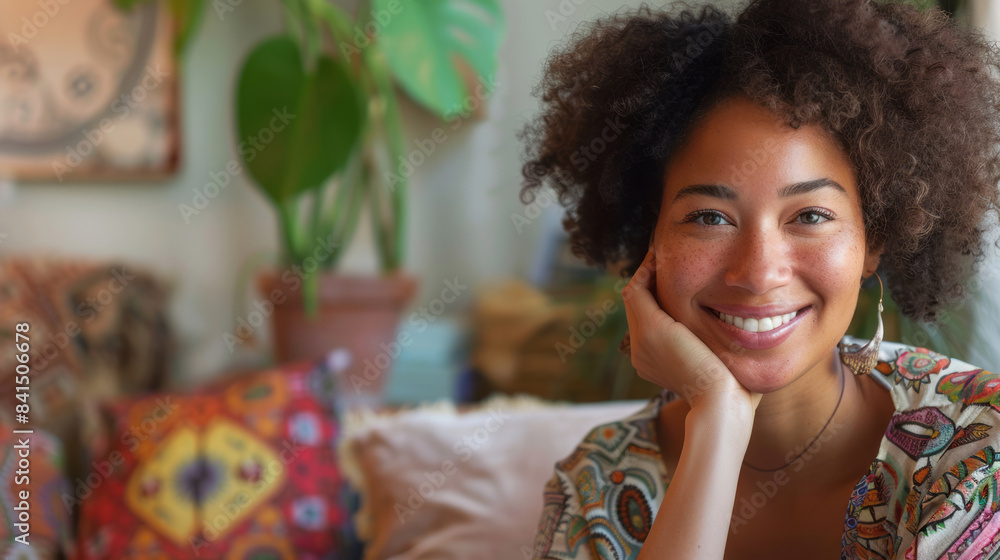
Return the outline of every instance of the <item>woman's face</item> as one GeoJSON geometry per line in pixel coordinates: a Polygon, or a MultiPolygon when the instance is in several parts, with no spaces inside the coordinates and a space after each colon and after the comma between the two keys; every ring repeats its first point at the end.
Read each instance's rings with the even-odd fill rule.
{"type": "Polygon", "coordinates": [[[855,310],[861,277],[873,273],[880,253],[867,251],[858,190],[851,163],[832,138],[814,124],[792,129],[766,109],[737,96],[720,104],[693,129],[685,145],[672,157],[665,170],[664,195],[653,242],[656,253],[657,301],[670,316],[684,324],[715,352],[749,391],[767,393],[785,387],[825,358],[847,330],[855,310]]]}

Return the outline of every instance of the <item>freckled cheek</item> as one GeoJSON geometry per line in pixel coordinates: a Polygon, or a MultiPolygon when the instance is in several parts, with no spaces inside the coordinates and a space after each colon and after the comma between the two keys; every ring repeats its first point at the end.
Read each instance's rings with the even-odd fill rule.
{"type": "Polygon", "coordinates": [[[816,246],[812,246],[795,253],[795,259],[799,269],[799,274],[804,275],[806,280],[823,298],[832,302],[857,297],[863,266],[863,248],[851,239],[845,236],[844,238],[834,239],[816,246]]]}
{"type": "Polygon", "coordinates": [[[657,298],[662,308],[675,319],[679,319],[695,311],[692,307],[692,300],[700,291],[711,284],[713,278],[717,276],[724,261],[723,255],[702,243],[697,245],[685,243],[680,239],[664,242],[656,252],[657,280],[657,298]]]}

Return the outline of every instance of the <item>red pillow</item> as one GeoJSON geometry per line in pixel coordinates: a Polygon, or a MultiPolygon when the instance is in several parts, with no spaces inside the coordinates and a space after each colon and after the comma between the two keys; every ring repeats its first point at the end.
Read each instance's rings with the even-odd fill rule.
{"type": "Polygon", "coordinates": [[[307,363],[251,374],[194,395],[156,395],[115,405],[116,432],[109,455],[92,463],[92,474],[73,489],[82,509],[77,551],[81,560],[105,558],[249,558],[262,557],[328,558],[337,556],[343,541],[339,532],[347,518],[340,500],[341,478],[334,453],[337,428],[334,413],[312,394],[329,372],[320,364],[315,369],[307,363]]]}

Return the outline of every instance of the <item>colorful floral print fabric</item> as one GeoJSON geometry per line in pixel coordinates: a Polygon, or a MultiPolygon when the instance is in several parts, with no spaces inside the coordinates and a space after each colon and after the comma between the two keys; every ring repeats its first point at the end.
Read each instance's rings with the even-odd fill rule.
{"type": "MultiPolygon", "coordinates": [[[[937,559],[982,560],[1000,558],[1000,375],[926,349],[892,342],[881,343],[878,366],[869,374],[890,392],[897,409],[886,428],[878,454],[846,500],[841,559],[937,559]]],[[[544,489],[544,504],[533,551],[535,559],[635,559],[649,531],[671,477],[660,458],[654,425],[659,408],[665,401],[661,394],[629,418],[595,427],[569,456],[555,464],[555,472],[544,489]]]]}

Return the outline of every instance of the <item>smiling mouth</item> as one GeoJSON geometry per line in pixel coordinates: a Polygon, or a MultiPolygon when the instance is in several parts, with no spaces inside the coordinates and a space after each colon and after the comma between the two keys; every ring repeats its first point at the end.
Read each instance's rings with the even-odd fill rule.
{"type": "Polygon", "coordinates": [[[754,333],[761,333],[768,332],[790,322],[800,313],[806,308],[784,314],[771,317],[761,318],[745,318],[726,314],[714,309],[708,308],[708,310],[721,320],[735,327],[747,332],[754,333]]]}

